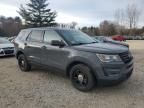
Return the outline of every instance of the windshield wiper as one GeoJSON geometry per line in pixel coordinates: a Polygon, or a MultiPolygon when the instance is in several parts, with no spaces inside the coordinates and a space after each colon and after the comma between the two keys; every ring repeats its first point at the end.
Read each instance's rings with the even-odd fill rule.
{"type": "Polygon", "coordinates": [[[88,44],[99,43],[95,41],[94,42],[88,43],[75,43],[71,45],[81,45],[88,44]]]}
{"type": "Polygon", "coordinates": [[[86,43],[88,44],[99,43],[95,41],[96,42],[86,43]]]}
{"type": "Polygon", "coordinates": [[[80,45],[89,44],[87,43],[75,43],[73,44],[71,45],[80,45]]]}
{"type": "Polygon", "coordinates": [[[75,43],[71,45],[81,45],[88,44],[99,43],[97,42],[93,42],[89,43],[75,43]]]}

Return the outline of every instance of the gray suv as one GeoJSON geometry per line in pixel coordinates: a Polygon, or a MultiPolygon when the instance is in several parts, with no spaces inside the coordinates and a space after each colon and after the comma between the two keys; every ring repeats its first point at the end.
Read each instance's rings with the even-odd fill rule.
{"type": "Polygon", "coordinates": [[[84,91],[88,91],[92,89],[96,84],[99,85],[109,85],[118,84],[126,80],[131,76],[133,69],[133,57],[130,52],[128,47],[126,47],[122,45],[117,45],[110,43],[100,43],[96,41],[87,35],[77,30],[61,28],[31,28],[29,29],[25,29],[21,31],[17,37],[14,42],[16,50],[16,58],[18,59],[18,63],[21,70],[25,72],[30,71],[32,65],[38,65],[46,67],[49,69],[53,69],[55,71],[63,73],[70,77],[73,86],[79,90],[84,91]]]}

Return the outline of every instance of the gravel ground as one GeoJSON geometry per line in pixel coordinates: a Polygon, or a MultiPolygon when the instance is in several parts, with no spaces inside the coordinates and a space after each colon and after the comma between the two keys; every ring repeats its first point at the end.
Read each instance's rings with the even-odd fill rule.
{"type": "Polygon", "coordinates": [[[86,93],[81,92],[72,87],[70,80],[66,77],[43,69],[33,69],[31,72],[27,73],[21,72],[17,65],[17,63],[16,59],[12,57],[8,58],[0,58],[0,108],[143,108],[144,106],[144,45],[144,41],[128,41],[129,44],[135,58],[135,69],[133,74],[131,78],[127,81],[120,85],[112,87],[99,87],[94,89],[93,91],[86,93]]]}

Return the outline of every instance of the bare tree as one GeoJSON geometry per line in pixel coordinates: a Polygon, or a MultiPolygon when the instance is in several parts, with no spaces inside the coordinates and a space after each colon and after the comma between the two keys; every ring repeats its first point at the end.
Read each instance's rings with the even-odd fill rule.
{"type": "Polygon", "coordinates": [[[4,36],[13,36],[17,35],[21,28],[23,28],[22,21],[19,17],[11,18],[13,17],[7,17],[9,18],[1,16],[0,17],[0,34],[4,36]]]}
{"type": "Polygon", "coordinates": [[[119,34],[123,34],[124,31],[126,26],[127,25],[129,29],[129,33],[130,35],[135,34],[135,30],[138,24],[139,19],[140,15],[140,11],[139,10],[135,4],[130,4],[132,5],[128,5],[125,11],[122,9],[120,9],[116,10],[114,15],[115,21],[117,24],[117,30],[119,34]]]}
{"type": "Polygon", "coordinates": [[[125,27],[126,23],[126,19],[125,15],[126,17],[124,10],[122,9],[117,9],[115,12],[114,16],[116,25],[117,32],[121,35],[123,34],[125,27]]]}
{"type": "Polygon", "coordinates": [[[127,10],[126,8],[126,12],[127,22],[130,29],[131,30],[137,27],[138,21],[140,16],[140,12],[135,4],[131,4],[133,5],[128,5],[127,10]]]}
{"type": "Polygon", "coordinates": [[[71,24],[71,28],[75,28],[78,24],[78,23],[73,21],[71,24]]]}
{"type": "Polygon", "coordinates": [[[125,25],[125,14],[123,9],[118,9],[115,11],[114,18],[115,16],[115,21],[118,25],[123,26],[125,25]]]}
{"type": "Polygon", "coordinates": [[[104,36],[108,35],[106,36],[116,35],[117,34],[115,24],[113,22],[105,20],[104,22],[103,20],[100,24],[100,31],[101,35],[106,35],[104,36]]]}

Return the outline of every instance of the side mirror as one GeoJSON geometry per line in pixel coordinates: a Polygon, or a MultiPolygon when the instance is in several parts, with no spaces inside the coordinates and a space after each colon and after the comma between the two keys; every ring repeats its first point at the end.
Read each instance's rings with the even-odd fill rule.
{"type": "Polygon", "coordinates": [[[56,40],[52,40],[51,45],[56,46],[62,47],[66,45],[65,44],[63,41],[56,40]]]}

